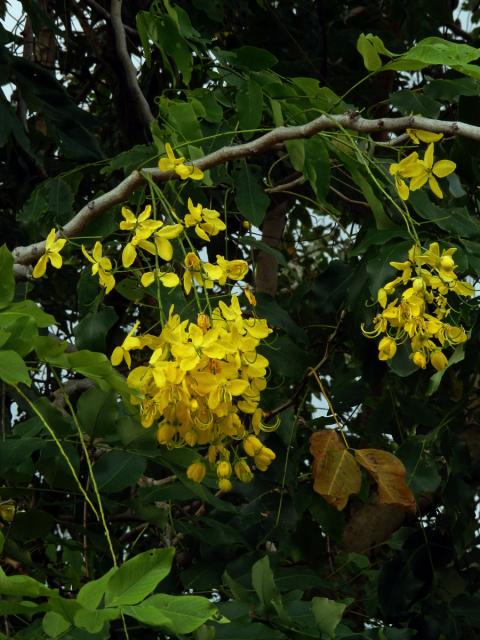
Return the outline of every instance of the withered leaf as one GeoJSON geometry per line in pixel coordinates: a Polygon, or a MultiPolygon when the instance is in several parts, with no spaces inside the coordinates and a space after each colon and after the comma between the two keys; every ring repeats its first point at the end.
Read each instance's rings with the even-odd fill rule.
{"type": "Polygon", "coordinates": [[[344,510],[350,495],[359,492],[361,485],[361,475],[359,466],[350,452],[345,448],[336,431],[328,430],[314,433],[310,440],[310,450],[314,458],[312,470],[314,482],[314,490],[321,495],[330,504],[338,510],[344,510]]]}
{"type": "Polygon", "coordinates": [[[389,452],[375,449],[362,449],[355,451],[356,460],[371,474],[378,486],[378,496],[380,504],[391,504],[400,506],[407,510],[414,512],[416,511],[416,505],[414,496],[406,482],[406,470],[403,464],[396,456],[389,452]]]}

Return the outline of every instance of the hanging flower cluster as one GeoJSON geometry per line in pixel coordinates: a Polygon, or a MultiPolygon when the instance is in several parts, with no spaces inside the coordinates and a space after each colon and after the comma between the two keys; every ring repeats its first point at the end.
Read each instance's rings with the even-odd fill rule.
{"type": "Polygon", "coordinates": [[[205,459],[193,463],[186,473],[193,481],[202,482],[209,465],[215,468],[219,489],[226,491],[231,489],[231,477],[233,472],[241,482],[249,482],[253,477],[253,471],[245,455],[250,458],[257,469],[265,471],[276,455],[257,438],[262,428],[262,411],[259,407],[260,393],[266,387],[267,359],[257,352],[257,346],[272,332],[264,319],[244,318],[237,296],[232,296],[229,304],[222,302],[209,314],[199,314],[196,322],[181,319],[171,307],[168,320],[158,336],[147,334],[134,338],[135,326],[121,346],[116,348],[112,355],[112,362],[117,365],[124,359],[130,367],[131,360],[130,351],[146,348],[151,352],[147,363],[134,368],[128,376],[128,385],[139,394],[132,396],[132,403],[139,405],[142,425],[147,428],[155,424],[158,443],[170,447],[204,447],[206,451],[205,459]]]}
{"type": "Polygon", "coordinates": [[[417,152],[413,152],[399,162],[390,165],[389,172],[394,178],[397,191],[402,200],[407,200],[411,192],[420,189],[428,182],[430,189],[439,198],[443,198],[443,193],[438,182],[437,178],[443,178],[451,174],[456,168],[456,164],[450,160],[441,160],[434,163],[434,143],[442,138],[444,134],[412,129],[407,129],[407,133],[415,144],[423,142],[428,144],[423,159],[420,159],[417,152]],[[406,183],[406,179],[410,179],[410,184],[406,183]]]}
{"type": "Polygon", "coordinates": [[[457,266],[453,258],[456,248],[451,248],[441,251],[437,242],[433,242],[424,253],[418,245],[414,245],[408,252],[408,261],[390,263],[400,274],[377,291],[377,301],[383,310],[374,317],[374,329],[368,332],[362,327],[363,334],[370,338],[382,337],[378,346],[379,351],[378,358],[383,361],[389,360],[395,356],[398,345],[410,340],[412,362],[418,367],[425,369],[429,362],[438,371],[444,369],[449,362],[443,351],[467,341],[467,335],[463,326],[446,322],[445,319],[451,315],[454,310],[450,304],[449,294],[453,293],[463,297],[473,296],[474,287],[467,282],[459,280],[455,270],[457,266]]]}

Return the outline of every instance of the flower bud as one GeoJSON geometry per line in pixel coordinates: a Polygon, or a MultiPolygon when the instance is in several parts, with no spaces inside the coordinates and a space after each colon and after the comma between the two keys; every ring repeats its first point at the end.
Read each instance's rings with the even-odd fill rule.
{"type": "Polygon", "coordinates": [[[424,369],[426,368],[427,361],[425,356],[422,352],[418,351],[417,351],[413,353],[412,359],[413,363],[418,367],[424,369]]]}
{"type": "Polygon", "coordinates": [[[166,445],[170,443],[173,439],[176,433],[176,429],[170,424],[166,423],[162,423],[157,430],[156,436],[158,443],[162,445],[166,445]]]}
{"type": "Polygon", "coordinates": [[[229,478],[232,474],[232,467],[230,463],[230,462],[223,460],[218,463],[216,468],[217,476],[220,478],[229,478]]]}
{"type": "Polygon", "coordinates": [[[227,492],[231,491],[232,487],[232,484],[230,480],[225,478],[223,478],[218,481],[218,485],[219,489],[223,492],[227,492]]]}
{"type": "Polygon", "coordinates": [[[446,356],[440,350],[436,350],[431,354],[430,359],[432,366],[438,371],[444,370],[448,363],[446,356]]]}
{"type": "Polygon", "coordinates": [[[208,315],[202,313],[197,316],[197,324],[200,329],[205,333],[209,330],[211,326],[210,319],[208,315]]]}
{"type": "Polygon", "coordinates": [[[263,447],[262,443],[257,437],[253,435],[249,435],[244,439],[243,443],[243,447],[248,456],[252,456],[252,457],[259,453],[263,447]]]}
{"type": "Polygon", "coordinates": [[[206,469],[205,465],[201,462],[197,462],[190,464],[187,470],[186,474],[189,479],[195,482],[200,483],[202,482],[206,474],[206,469]]]}
{"type": "Polygon", "coordinates": [[[235,462],[234,468],[235,474],[240,481],[244,483],[250,483],[253,479],[253,474],[248,464],[245,459],[240,459],[236,464],[235,462]]]}
{"type": "Polygon", "coordinates": [[[193,430],[188,430],[184,435],[184,439],[187,444],[191,447],[193,447],[197,444],[198,438],[197,433],[193,430]]]}

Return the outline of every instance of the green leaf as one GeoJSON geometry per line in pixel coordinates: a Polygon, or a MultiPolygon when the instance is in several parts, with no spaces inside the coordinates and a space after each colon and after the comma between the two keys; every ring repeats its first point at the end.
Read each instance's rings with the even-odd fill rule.
{"type": "Polygon", "coordinates": [[[153,549],[142,553],[126,561],[110,579],[107,585],[105,600],[106,606],[113,606],[134,605],[145,599],[170,572],[174,553],[173,547],[163,549],[153,549]]]}
{"type": "Polygon", "coordinates": [[[71,626],[70,622],[61,615],[53,611],[48,611],[45,615],[42,621],[42,626],[46,634],[51,638],[57,638],[70,628],[71,626]]]}
{"type": "Polygon", "coordinates": [[[305,150],[306,140],[293,140],[285,142],[285,146],[289,154],[291,164],[296,171],[302,172],[304,167],[305,162],[305,158],[306,148],[305,150]]]}
{"type": "Polygon", "coordinates": [[[176,634],[183,634],[190,633],[212,618],[217,612],[216,606],[206,598],[186,595],[178,596],[173,596],[165,594],[157,594],[152,596],[139,605],[123,608],[124,613],[146,624],[163,627],[176,634]]]}
{"type": "Polygon", "coordinates": [[[326,634],[329,638],[333,638],[335,635],[335,630],[341,620],[347,605],[345,605],[323,597],[314,597],[312,600],[312,609],[315,619],[316,624],[322,633],[326,634]]]}
{"type": "Polygon", "coordinates": [[[154,164],[158,156],[158,152],[155,146],[151,144],[147,145],[141,144],[133,147],[119,154],[110,160],[106,166],[101,171],[102,174],[110,175],[113,171],[123,171],[124,175],[129,175],[135,169],[139,169],[154,164]]]}
{"type": "Polygon", "coordinates": [[[262,222],[270,202],[269,198],[265,193],[260,181],[254,172],[253,168],[243,161],[240,166],[233,174],[236,189],[235,194],[235,202],[242,216],[256,226],[259,226],[262,222]]]}
{"type": "Polygon", "coordinates": [[[248,235],[238,237],[238,243],[243,244],[254,247],[260,251],[267,253],[273,256],[277,261],[280,265],[285,266],[288,264],[285,258],[281,252],[262,241],[260,241],[248,235]]]}
{"type": "MultiPolygon", "coordinates": [[[[191,103],[183,102],[173,102],[169,100],[167,105],[165,105],[164,109],[169,121],[180,139],[190,143],[201,140],[203,136],[195,111],[191,103]]],[[[182,148],[176,151],[176,155],[182,154],[182,148]]],[[[162,100],[159,104],[163,105],[162,100]]]]}
{"type": "Polygon", "coordinates": [[[242,66],[247,68],[252,71],[260,71],[264,69],[269,69],[273,67],[278,63],[278,59],[268,51],[264,49],[252,46],[244,46],[232,50],[236,57],[235,57],[234,62],[235,66],[242,66]]]}
{"type": "Polygon", "coordinates": [[[0,247],[0,309],[6,306],[13,300],[15,288],[15,281],[13,273],[13,256],[5,244],[0,247]]]}
{"type": "Polygon", "coordinates": [[[97,633],[104,627],[105,623],[116,619],[120,617],[120,609],[116,608],[107,608],[103,609],[91,610],[81,609],[74,614],[74,622],[76,626],[87,631],[92,634],[97,633]]]}
{"type": "Polygon", "coordinates": [[[428,96],[420,93],[414,93],[409,90],[402,90],[391,94],[390,99],[391,104],[399,110],[403,115],[418,114],[423,115],[427,117],[436,118],[438,115],[442,106],[440,103],[428,96]]]}
{"type": "Polygon", "coordinates": [[[16,385],[14,384],[23,383],[31,387],[31,381],[27,367],[24,361],[16,351],[8,350],[0,350],[0,379],[9,384],[16,385]]]}
{"type": "Polygon", "coordinates": [[[287,637],[280,631],[264,624],[260,623],[250,623],[246,621],[233,621],[228,624],[222,625],[216,625],[215,634],[215,640],[287,640],[287,637]]]}
{"type": "Polygon", "coordinates": [[[250,78],[246,78],[239,87],[236,97],[236,104],[239,121],[240,129],[245,139],[249,139],[261,123],[263,107],[263,94],[261,86],[250,78]]]}
{"type": "Polygon", "coordinates": [[[108,451],[94,464],[94,472],[99,488],[102,493],[115,493],[134,485],[144,472],[146,467],[146,460],[142,457],[134,453],[123,451],[108,451]]]}
{"type": "Polygon", "coordinates": [[[309,181],[312,188],[317,198],[320,202],[324,200],[328,192],[330,181],[330,161],[327,147],[319,135],[305,141],[304,145],[305,153],[305,157],[303,170],[306,177],[309,181]]]}
{"type": "Polygon", "coordinates": [[[465,357],[464,346],[462,343],[461,345],[457,346],[455,350],[448,360],[447,366],[442,370],[437,372],[431,376],[429,383],[427,388],[426,395],[429,396],[433,395],[437,390],[442,380],[444,375],[448,368],[457,363],[463,361],[465,357]]]}
{"type": "Polygon", "coordinates": [[[95,580],[91,580],[81,587],[77,596],[77,600],[85,609],[93,610],[98,607],[105,593],[108,582],[114,573],[118,571],[117,567],[112,567],[106,574],[95,580]]]}
{"type": "Polygon", "coordinates": [[[118,315],[112,307],[106,306],[95,312],[88,313],[76,326],[74,330],[75,339],[75,343],[78,349],[87,349],[104,352],[106,348],[105,342],[108,332],[118,319],[118,315]]]}
{"type": "Polygon", "coordinates": [[[366,35],[361,33],[357,41],[357,50],[362,56],[365,68],[369,71],[377,71],[382,65],[382,61],[375,45],[371,38],[368,37],[372,35],[370,34],[366,35]]]}
{"type": "Polygon", "coordinates": [[[19,575],[7,576],[4,571],[0,567],[0,594],[8,596],[22,596],[35,597],[55,595],[56,591],[49,589],[45,585],[29,576],[19,575]]]}
{"type": "Polygon", "coordinates": [[[273,573],[270,567],[270,562],[268,556],[265,556],[254,564],[252,568],[252,584],[263,606],[268,607],[273,599],[281,597],[280,596],[274,581],[273,573]]]}

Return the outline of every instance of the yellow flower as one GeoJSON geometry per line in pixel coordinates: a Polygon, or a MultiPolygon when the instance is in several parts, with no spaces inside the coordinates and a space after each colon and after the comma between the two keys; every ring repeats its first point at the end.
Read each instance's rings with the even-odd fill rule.
{"type": "Polygon", "coordinates": [[[441,190],[436,177],[441,178],[448,176],[455,170],[456,165],[453,161],[447,160],[440,160],[434,164],[434,144],[430,143],[427,148],[423,160],[418,160],[409,170],[406,175],[411,178],[409,189],[412,191],[418,190],[428,182],[433,193],[439,198],[443,198],[443,193],[441,190]]]}
{"type": "Polygon", "coordinates": [[[165,149],[168,158],[163,158],[159,160],[158,166],[161,171],[174,171],[183,179],[190,178],[194,180],[202,180],[205,174],[198,168],[191,165],[185,165],[184,162],[185,158],[183,157],[176,158],[170,144],[166,142],[165,149]]]}
{"type": "Polygon", "coordinates": [[[92,256],[88,253],[84,246],[82,244],[82,251],[84,255],[92,264],[92,270],[91,268],[92,275],[96,275],[98,273],[100,285],[106,290],[105,293],[107,294],[115,287],[115,278],[110,272],[112,268],[111,260],[102,256],[103,250],[101,243],[97,241],[94,246],[92,256]]]}
{"type": "Polygon", "coordinates": [[[137,218],[130,209],[123,207],[121,212],[124,219],[119,225],[121,230],[132,231],[134,232],[133,236],[130,241],[126,244],[122,252],[122,263],[125,268],[129,268],[134,262],[137,256],[136,247],[139,246],[144,249],[151,252],[153,246],[147,240],[153,233],[163,225],[163,221],[149,220],[151,213],[151,206],[147,205],[137,218]]]}
{"type": "Polygon", "coordinates": [[[395,340],[394,340],[388,336],[383,337],[378,346],[379,352],[378,356],[379,360],[384,361],[392,359],[395,355],[397,350],[397,346],[395,340]]]}
{"type": "Polygon", "coordinates": [[[392,163],[389,168],[390,174],[394,176],[396,189],[399,195],[402,200],[407,200],[409,196],[409,188],[405,182],[404,178],[408,177],[408,173],[411,169],[418,161],[418,155],[416,151],[411,154],[397,163],[392,163]]]}
{"type": "Polygon", "coordinates": [[[50,262],[54,268],[59,269],[62,265],[62,257],[60,256],[60,252],[66,243],[66,239],[61,239],[55,240],[56,232],[54,228],[52,228],[45,241],[45,249],[44,254],[40,257],[35,266],[32,273],[33,278],[39,278],[44,275],[48,264],[50,262]]]}
{"type": "Polygon", "coordinates": [[[141,348],[141,342],[139,338],[133,336],[139,325],[139,322],[137,321],[121,345],[116,347],[112,353],[111,360],[112,365],[117,366],[124,360],[130,370],[131,365],[131,357],[129,351],[133,349],[137,349],[141,348]]]}
{"type": "Polygon", "coordinates": [[[420,142],[429,143],[436,142],[443,138],[443,133],[435,133],[423,130],[407,128],[406,131],[411,139],[415,144],[419,144],[420,142]]]}
{"type": "Polygon", "coordinates": [[[204,208],[201,204],[193,205],[191,198],[188,198],[188,205],[189,213],[185,215],[184,221],[187,228],[193,226],[195,227],[195,233],[202,239],[208,243],[210,240],[210,236],[218,235],[219,232],[226,229],[225,223],[219,219],[221,215],[217,211],[204,208]]]}
{"type": "Polygon", "coordinates": [[[200,462],[197,462],[190,464],[187,470],[186,474],[189,479],[195,482],[200,483],[202,482],[206,474],[206,467],[204,463],[200,462]]]}

